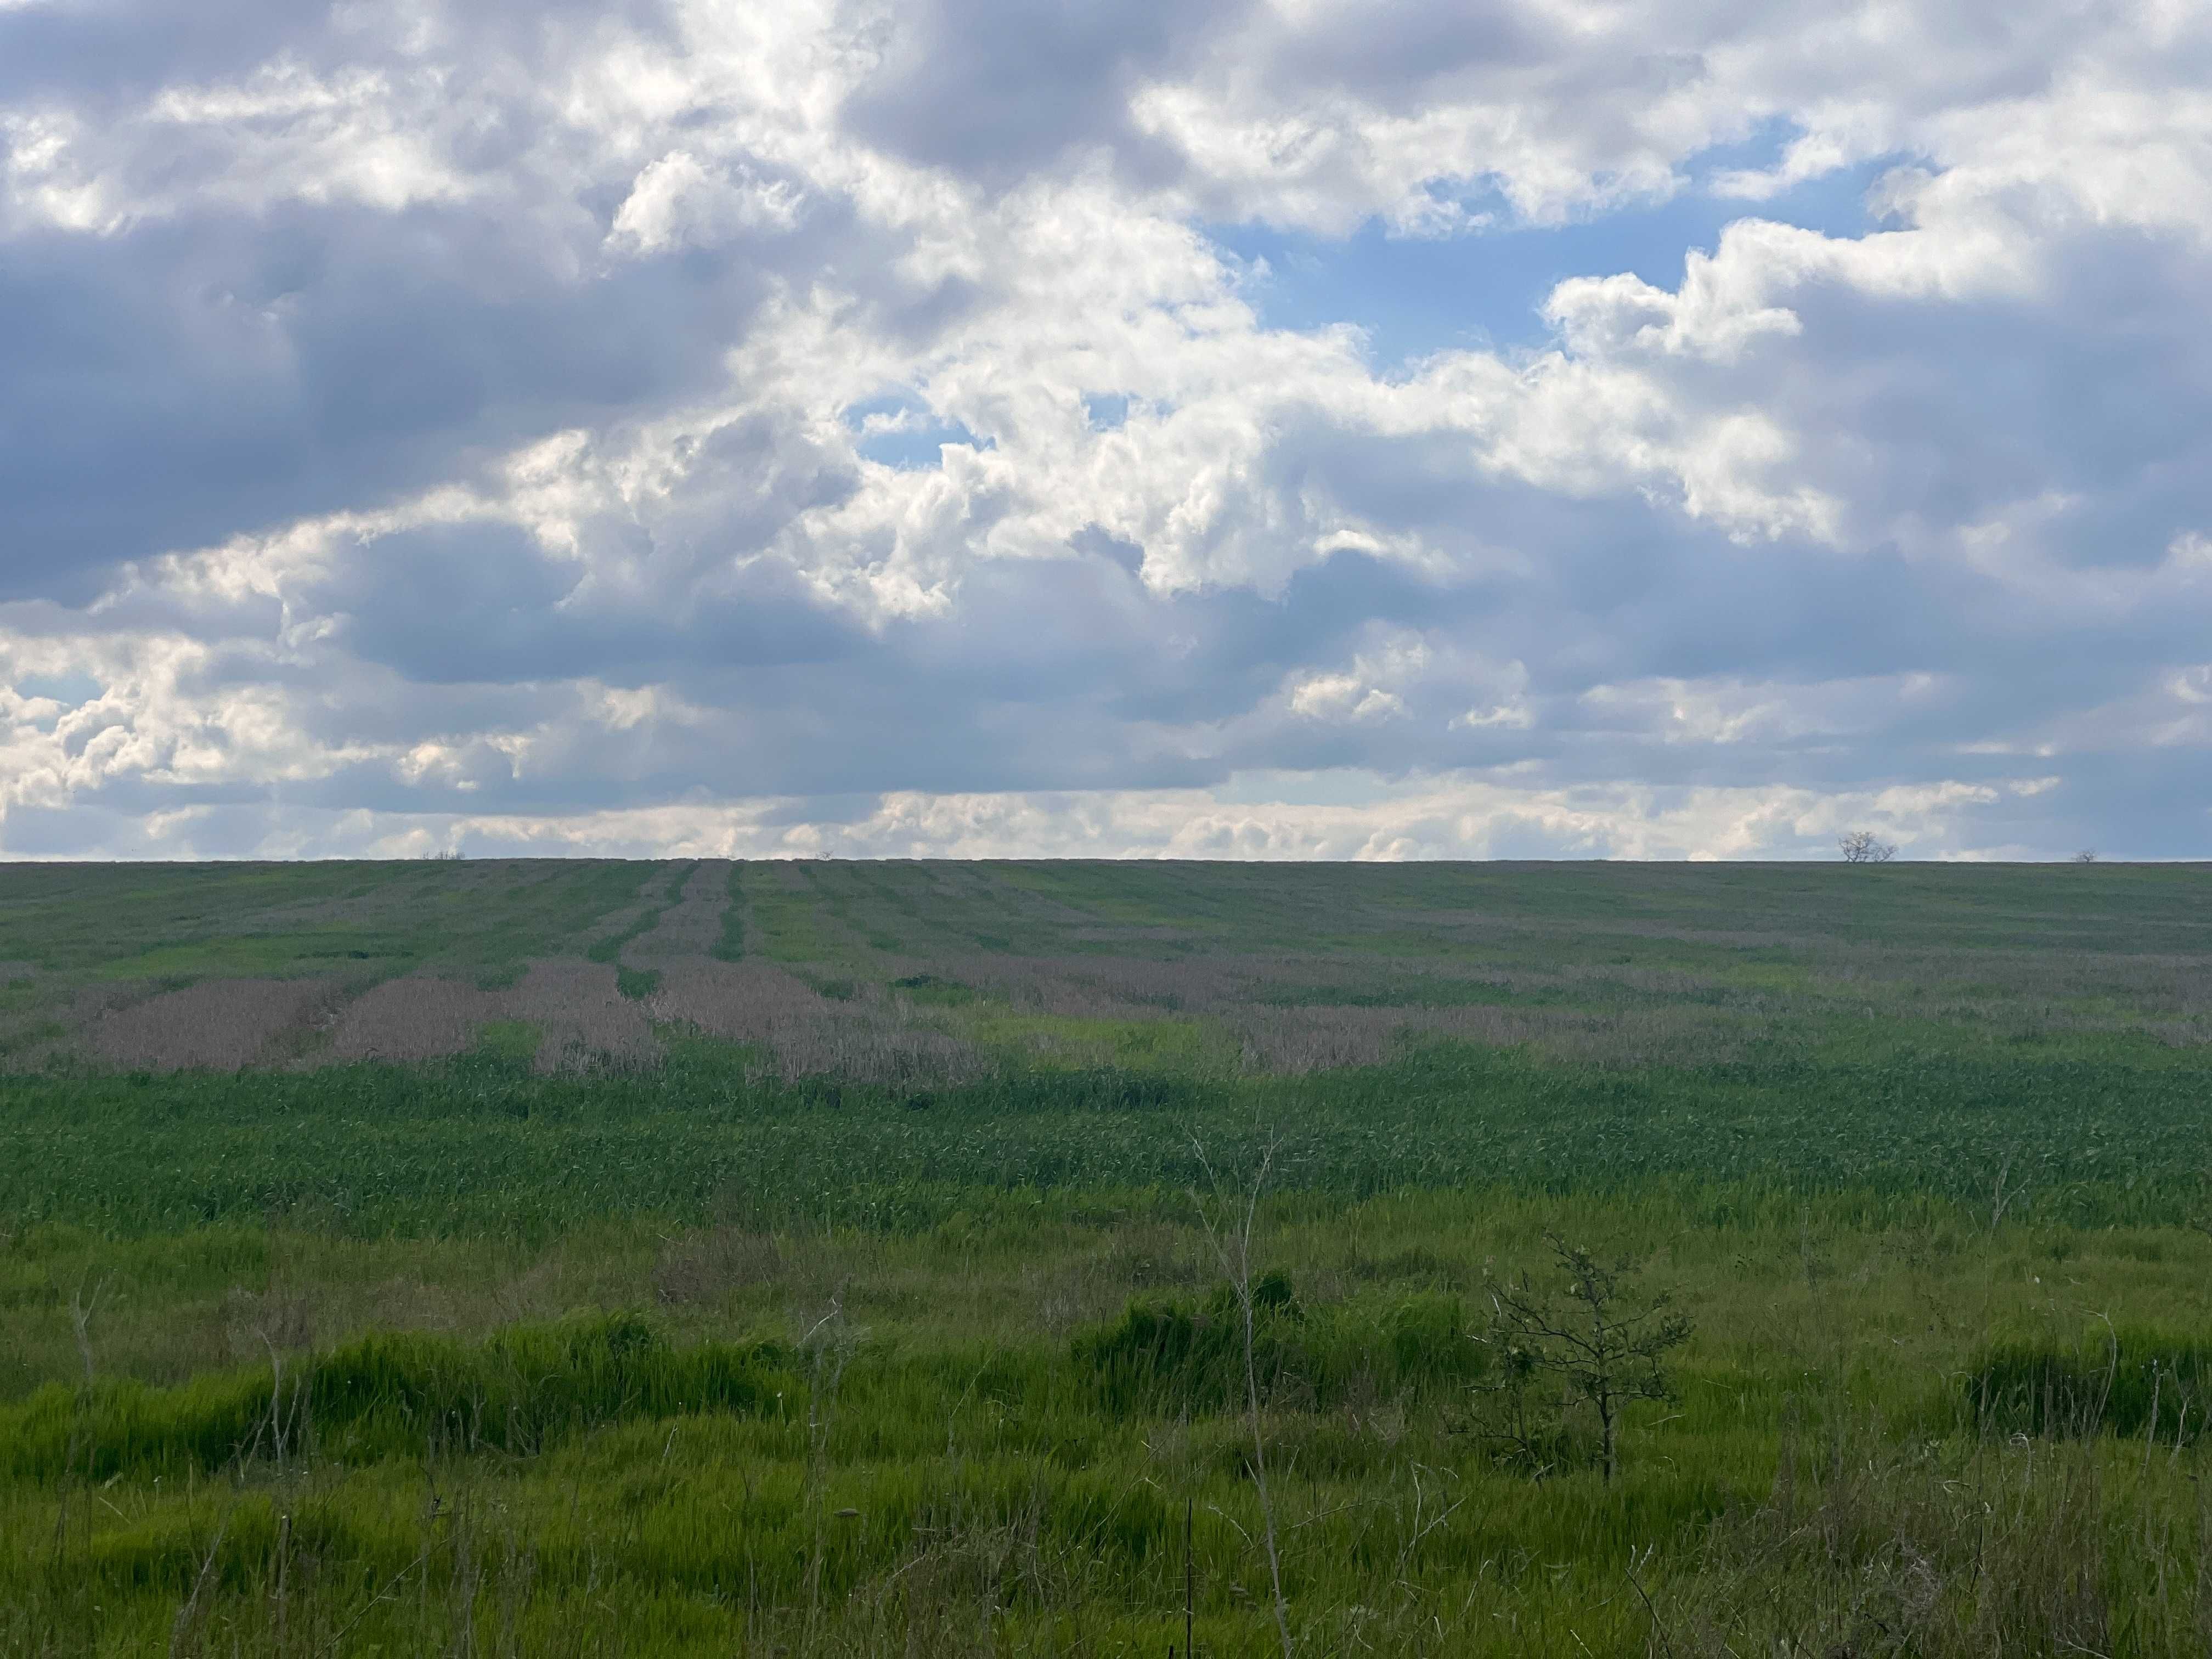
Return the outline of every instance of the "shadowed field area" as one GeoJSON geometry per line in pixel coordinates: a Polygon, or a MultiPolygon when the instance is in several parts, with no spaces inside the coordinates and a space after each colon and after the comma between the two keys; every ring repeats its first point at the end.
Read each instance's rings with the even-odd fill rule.
{"type": "Polygon", "coordinates": [[[18,1652],[1142,1653],[2201,1653],[2212,1638],[2212,1538],[2201,1432],[2212,1414],[2212,870],[2195,868],[483,862],[0,869],[0,1650],[18,1652]],[[1572,1310],[1549,1234],[1624,1262],[1624,1296],[1667,1298],[1690,1328],[1620,1420],[1620,1472],[1608,1480],[1591,1395],[1567,1372],[1527,1372],[1497,1292],[1520,1281],[1572,1310]]]}

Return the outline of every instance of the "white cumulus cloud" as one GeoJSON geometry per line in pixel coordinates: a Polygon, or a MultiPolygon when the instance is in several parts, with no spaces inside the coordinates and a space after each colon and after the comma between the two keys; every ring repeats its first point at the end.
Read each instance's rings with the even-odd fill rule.
{"type": "Polygon", "coordinates": [[[1068,3],[836,0],[750,9],[692,1],[164,9],[0,7],[0,855],[406,850],[417,846],[866,853],[1072,850],[1246,856],[1818,854],[1856,822],[1929,855],[2196,854],[2206,844],[2211,520],[2212,26],[2188,7],[2027,3],[1992,19],[1921,3],[1577,11],[1547,0],[1068,3]]]}

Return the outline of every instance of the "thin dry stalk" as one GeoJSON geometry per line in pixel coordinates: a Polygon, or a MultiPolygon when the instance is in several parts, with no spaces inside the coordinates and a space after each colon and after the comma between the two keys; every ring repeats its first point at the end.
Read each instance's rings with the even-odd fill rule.
{"type": "Polygon", "coordinates": [[[171,1659],[179,1659],[196,1648],[200,1626],[205,1615],[208,1589],[214,1577],[216,1561],[232,1517],[232,1510],[227,1507],[206,1550],[190,1595],[173,1619],[167,1651],[171,1659]]]}
{"type": "Polygon", "coordinates": [[[852,1349],[852,1334],[844,1315],[842,1287],[831,1297],[827,1311],[800,1337],[797,1347],[808,1357],[808,1389],[806,1494],[811,1525],[811,1545],[806,1576],[807,1604],[803,1648],[812,1649],[821,1610],[821,1582],[826,1551],[826,1494],[830,1434],[842,1377],[852,1349]]]}
{"type": "Polygon", "coordinates": [[[1190,1194],[1215,1255],[1231,1284],[1239,1310],[1249,1425],[1253,1441],[1255,1486],[1261,1513],[1265,1550],[1269,1570],[1273,1610],[1285,1659],[1295,1652],[1282,1578],[1275,1510],[1268,1485],[1261,1395],[1256,1370],[1256,1341],[1252,1251],[1257,1211],[1279,1147],[1272,1133],[1249,1188],[1232,1200],[1225,1191],[1202,1146],[1194,1136],[1192,1144],[1209,1183],[1212,1206],[1193,1188],[1190,1194]],[[1225,1227],[1217,1220],[1217,1212],[1228,1218],[1225,1227]]]}
{"type": "Polygon", "coordinates": [[[79,1354],[86,1386],[89,1388],[95,1381],[95,1361],[90,1338],[90,1325],[106,1295],[112,1274],[102,1276],[89,1298],[85,1297],[82,1276],[70,1295],[69,1308],[73,1337],[79,1354]]]}

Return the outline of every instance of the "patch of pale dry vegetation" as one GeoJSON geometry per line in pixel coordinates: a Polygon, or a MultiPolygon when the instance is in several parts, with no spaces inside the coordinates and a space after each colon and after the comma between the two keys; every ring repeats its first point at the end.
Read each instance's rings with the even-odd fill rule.
{"type": "Polygon", "coordinates": [[[330,1050],[333,1060],[418,1062],[452,1057],[474,1048],[486,1025],[502,1020],[533,1024],[541,1034],[534,1066],[540,1073],[642,1066],[656,1061],[661,1050],[641,1005],[621,996],[614,967],[567,958],[532,962],[517,986],[494,992],[437,975],[413,975],[382,982],[349,1004],[337,1017],[330,1050]]]}
{"type": "Polygon", "coordinates": [[[540,1073],[601,1069],[636,1069],[655,1064],[662,1053],[642,1004],[620,994],[617,970],[612,965],[567,959],[549,959],[532,963],[520,985],[499,994],[507,1018],[534,1023],[543,1033],[534,1066],[540,1073]]]}
{"type": "Polygon", "coordinates": [[[304,1291],[273,1283],[258,1291],[234,1284],[225,1294],[219,1311],[226,1352],[233,1364],[256,1364],[264,1361],[271,1352],[287,1355],[311,1351],[317,1339],[319,1307],[314,1295],[304,1291]]]}
{"type": "Polygon", "coordinates": [[[729,902],[728,880],[731,866],[728,860],[702,860],[692,869],[675,902],[662,911],[653,927],[625,946],[620,960],[631,968],[662,968],[683,959],[706,957],[721,935],[723,916],[729,902]]]}
{"type": "Polygon", "coordinates": [[[459,1054],[473,1046],[482,1025],[501,1017],[502,994],[483,991],[471,983],[431,975],[409,975],[377,984],[346,1006],[336,1019],[330,1050],[331,1059],[342,1061],[418,1062],[459,1054]]]}
{"type": "Polygon", "coordinates": [[[789,1269],[783,1250],[772,1234],[722,1225],[668,1241],[653,1268],[651,1279],[657,1300],[670,1305],[712,1307],[737,1292],[780,1282],[789,1269]]]}
{"type": "Polygon", "coordinates": [[[776,964],[755,961],[729,963],[700,957],[672,964],[650,1003],[654,1018],[690,1025],[709,1036],[764,1047],[784,1077],[833,1076],[856,1082],[894,1084],[956,1081],[983,1071],[983,1057],[971,1046],[939,1030],[902,1024],[899,1006],[878,987],[859,986],[849,999],[827,998],[805,981],[776,964]]]}
{"type": "Polygon", "coordinates": [[[1037,1328],[1060,1338],[1080,1326],[1109,1321],[1120,1314],[1133,1296],[1150,1293],[1188,1293],[1210,1280],[1212,1266],[1205,1258],[1203,1246],[1188,1231],[1153,1223],[1131,1222],[1116,1229],[1104,1248],[1077,1257],[1042,1263],[1024,1272],[1024,1289],[1032,1300],[1037,1328]]]}
{"type": "Polygon", "coordinates": [[[334,981],[313,979],[218,979],[157,994],[136,1004],[107,1011],[94,1018],[85,1032],[88,1047],[104,1063],[121,1069],[162,1072],[185,1069],[237,1071],[270,1057],[287,1036],[298,1039],[311,1031],[339,991],[334,981]]]}

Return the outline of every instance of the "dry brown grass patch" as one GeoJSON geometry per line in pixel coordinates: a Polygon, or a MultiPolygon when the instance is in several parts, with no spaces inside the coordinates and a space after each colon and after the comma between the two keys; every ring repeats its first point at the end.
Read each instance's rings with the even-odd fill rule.
{"type": "Polygon", "coordinates": [[[788,1268],[781,1248],[772,1235],[736,1228],[722,1227],[668,1243],[651,1275],[655,1294],[662,1303],[675,1305],[714,1305],[736,1292],[781,1281],[788,1268]]]}
{"type": "Polygon", "coordinates": [[[465,1052],[473,1045],[482,1024],[501,1017],[501,997],[462,981],[428,975],[411,975],[380,983],[341,1010],[333,1033],[329,1057],[340,1061],[377,1060],[401,1063],[443,1058],[465,1052]]]}
{"type": "Polygon", "coordinates": [[[93,1023],[86,1036],[98,1058],[118,1068],[167,1071],[183,1069],[238,1071],[259,1060],[288,1036],[302,1037],[339,992],[334,982],[321,980],[218,979],[153,996],[142,1002],[104,1013],[93,1023]]]}
{"type": "Polygon", "coordinates": [[[541,1036],[534,1065],[540,1073],[650,1066],[661,1053],[641,1005],[621,996],[614,967],[569,958],[533,961],[517,986],[495,993],[440,976],[417,975],[385,981],[356,999],[337,1016],[329,1057],[339,1060],[421,1061],[450,1057],[474,1048],[485,1024],[510,1019],[535,1024],[541,1036]]]}
{"type": "Polygon", "coordinates": [[[258,1293],[234,1285],[223,1298],[221,1312],[227,1350],[234,1363],[265,1362],[272,1350],[279,1355],[305,1352],[314,1346],[320,1322],[313,1298],[301,1292],[274,1285],[258,1293]]]}
{"type": "Polygon", "coordinates": [[[612,965],[572,959],[550,959],[532,962],[521,982],[498,998],[503,1017],[535,1023],[542,1035],[534,1066],[539,1073],[641,1068],[658,1062],[661,1051],[642,1004],[620,995],[617,969],[612,965]]]}
{"type": "Polygon", "coordinates": [[[949,1082],[980,1073],[983,1058],[969,1045],[939,1030],[902,1024],[900,1007],[878,987],[863,986],[848,1000],[824,997],[809,983],[774,963],[755,961],[729,963],[697,958],[672,963],[650,1004],[655,1018],[689,1024],[708,1036],[767,1048],[783,1076],[833,1076],[853,1082],[893,1085],[949,1082]]]}
{"type": "Polygon", "coordinates": [[[662,966],[680,959],[706,957],[720,936],[723,915],[729,902],[728,881],[731,866],[728,860],[703,860],[694,867],[675,902],[662,912],[653,928],[623,948],[623,962],[632,968],[662,966]]]}

